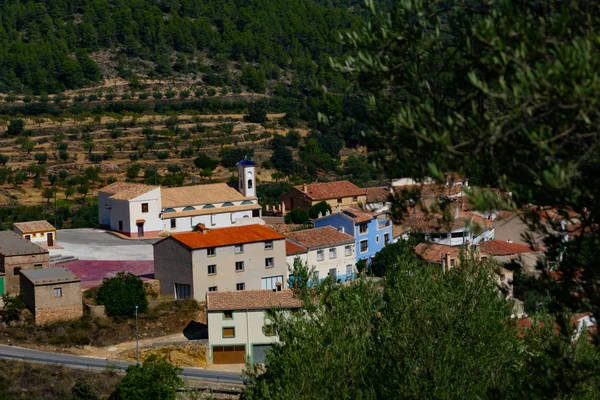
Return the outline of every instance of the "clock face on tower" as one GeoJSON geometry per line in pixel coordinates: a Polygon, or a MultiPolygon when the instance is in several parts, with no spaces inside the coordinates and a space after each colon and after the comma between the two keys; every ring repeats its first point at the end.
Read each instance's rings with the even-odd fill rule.
{"type": "Polygon", "coordinates": [[[252,172],[250,171],[248,171],[247,174],[248,179],[251,179],[252,177],[252,172]]]}

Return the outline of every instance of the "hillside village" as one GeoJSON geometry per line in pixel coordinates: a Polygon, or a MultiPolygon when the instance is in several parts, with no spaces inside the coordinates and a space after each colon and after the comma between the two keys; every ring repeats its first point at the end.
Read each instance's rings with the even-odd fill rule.
{"type": "MultiPolygon", "coordinates": [[[[494,266],[499,293],[515,302],[513,317],[525,321],[527,315],[515,284],[514,272],[537,278],[536,264],[544,262],[543,243],[527,243],[516,215],[502,210],[478,211],[471,205],[468,194],[477,189],[469,186],[468,179],[447,173],[445,182],[417,182],[411,179],[395,179],[386,186],[361,188],[348,181],[318,182],[296,186],[281,196],[277,206],[262,207],[256,193],[257,164],[247,157],[237,163],[237,180],[234,184],[216,183],[169,188],[138,183],[114,182],[98,190],[98,230],[83,230],[79,234],[87,238],[79,244],[60,240],[79,231],[58,231],[47,221],[33,221],[14,224],[13,231],[0,232],[2,259],[0,285],[4,300],[20,293],[35,325],[55,324],[89,315],[98,319],[105,313],[100,304],[94,305],[87,294],[121,272],[142,277],[147,296],[157,296],[164,301],[196,300],[205,311],[199,321],[186,321],[201,327],[197,336],[205,347],[203,363],[215,365],[264,362],[268,350],[278,339],[268,317],[272,308],[292,311],[302,306],[302,301],[294,296],[294,288],[302,278],[310,286],[326,281],[341,286],[359,278],[381,280],[386,273],[376,266],[378,253],[394,246],[411,243],[415,257],[445,272],[458,267],[463,259],[471,257],[494,266]],[[416,193],[402,220],[392,221],[392,202],[400,193],[416,193]],[[100,254],[86,249],[95,242],[101,243],[108,238],[111,244],[100,254]],[[313,216],[301,224],[285,223],[293,213],[313,216]],[[304,266],[310,275],[299,275],[298,266],[304,266]],[[130,249],[129,254],[120,256],[117,248],[130,249]],[[448,215],[442,215],[440,205],[445,205],[448,215]]],[[[562,225],[566,240],[577,232],[571,229],[574,219],[562,225]]],[[[545,210],[547,218],[562,218],[545,210]]],[[[589,329],[596,323],[588,319],[589,329]]]]}

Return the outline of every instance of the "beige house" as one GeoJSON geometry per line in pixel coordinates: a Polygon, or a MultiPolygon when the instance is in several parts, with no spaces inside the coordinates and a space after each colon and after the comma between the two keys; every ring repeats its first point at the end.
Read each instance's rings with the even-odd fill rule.
{"type": "Polygon", "coordinates": [[[301,301],[293,297],[292,290],[255,290],[239,292],[209,292],[206,297],[206,304],[208,327],[209,345],[208,362],[216,364],[241,364],[247,361],[251,363],[260,363],[264,362],[266,351],[279,340],[269,320],[269,313],[272,309],[287,310],[297,309],[301,307],[301,301]]]}
{"type": "Polygon", "coordinates": [[[16,233],[9,231],[0,231],[0,294],[8,293],[17,295],[20,291],[20,277],[21,271],[32,269],[38,269],[47,268],[49,264],[49,251],[25,239],[16,233]]]}
{"type": "Polygon", "coordinates": [[[314,205],[322,201],[326,202],[331,206],[332,210],[338,206],[343,209],[352,206],[366,204],[367,196],[366,190],[359,187],[348,181],[337,181],[333,182],[306,184],[293,187],[290,191],[284,194],[280,198],[281,202],[284,203],[286,210],[299,209],[307,211],[314,205]]]}
{"type": "Polygon", "coordinates": [[[204,300],[206,292],[220,291],[274,289],[277,283],[284,284],[287,274],[287,269],[284,236],[262,225],[254,224],[253,225],[211,229],[202,228],[196,232],[174,234],[154,244],[155,278],[161,282],[161,294],[181,299],[191,297],[197,300],[204,300]]]}
{"type": "Polygon", "coordinates": [[[40,220],[38,221],[34,221],[13,223],[13,231],[27,240],[45,247],[54,247],[56,240],[56,228],[47,221],[45,220],[40,220]]]}
{"type": "Polygon", "coordinates": [[[36,324],[43,324],[80,318],[83,314],[81,283],[80,279],[74,275],[71,271],[63,267],[55,267],[36,270],[23,270],[20,277],[21,283],[21,291],[23,295],[23,299],[27,307],[34,315],[36,324]]]}
{"type": "Polygon", "coordinates": [[[313,278],[318,281],[322,280],[329,276],[332,278],[333,282],[339,280],[343,282],[353,279],[357,271],[355,266],[356,262],[355,240],[354,237],[346,233],[341,232],[330,226],[317,228],[287,233],[286,252],[288,265],[293,265],[295,257],[298,257],[310,267],[314,267],[315,269],[313,278]]]}

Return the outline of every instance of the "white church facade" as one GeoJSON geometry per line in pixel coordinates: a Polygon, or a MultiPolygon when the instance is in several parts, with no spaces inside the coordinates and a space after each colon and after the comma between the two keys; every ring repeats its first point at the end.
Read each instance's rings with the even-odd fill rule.
{"type": "Polygon", "coordinates": [[[117,232],[133,238],[146,237],[157,237],[160,233],[185,232],[191,231],[201,223],[207,228],[215,228],[262,223],[261,207],[256,196],[255,162],[245,159],[238,163],[239,191],[224,183],[165,188],[159,186],[122,182],[116,182],[101,189],[98,194],[99,219],[100,227],[117,232]]]}

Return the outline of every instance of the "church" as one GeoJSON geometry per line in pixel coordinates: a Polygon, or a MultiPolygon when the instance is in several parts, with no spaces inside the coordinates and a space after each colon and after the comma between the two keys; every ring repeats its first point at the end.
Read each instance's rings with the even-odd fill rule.
{"type": "Polygon", "coordinates": [[[262,213],[256,194],[255,162],[247,158],[237,163],[239,181],[237,190],[224,183],[165,188],[150,185],[124,182],[116,182],[100,189],[98,193],[98,203],[99,223],[101,228],[118,232],[131,238],[150,237],[157,237],[162,233],[185,232],[192,231],[198,224],[202,224],[207,228],[217,228],[262,223],[262,213]]]}

